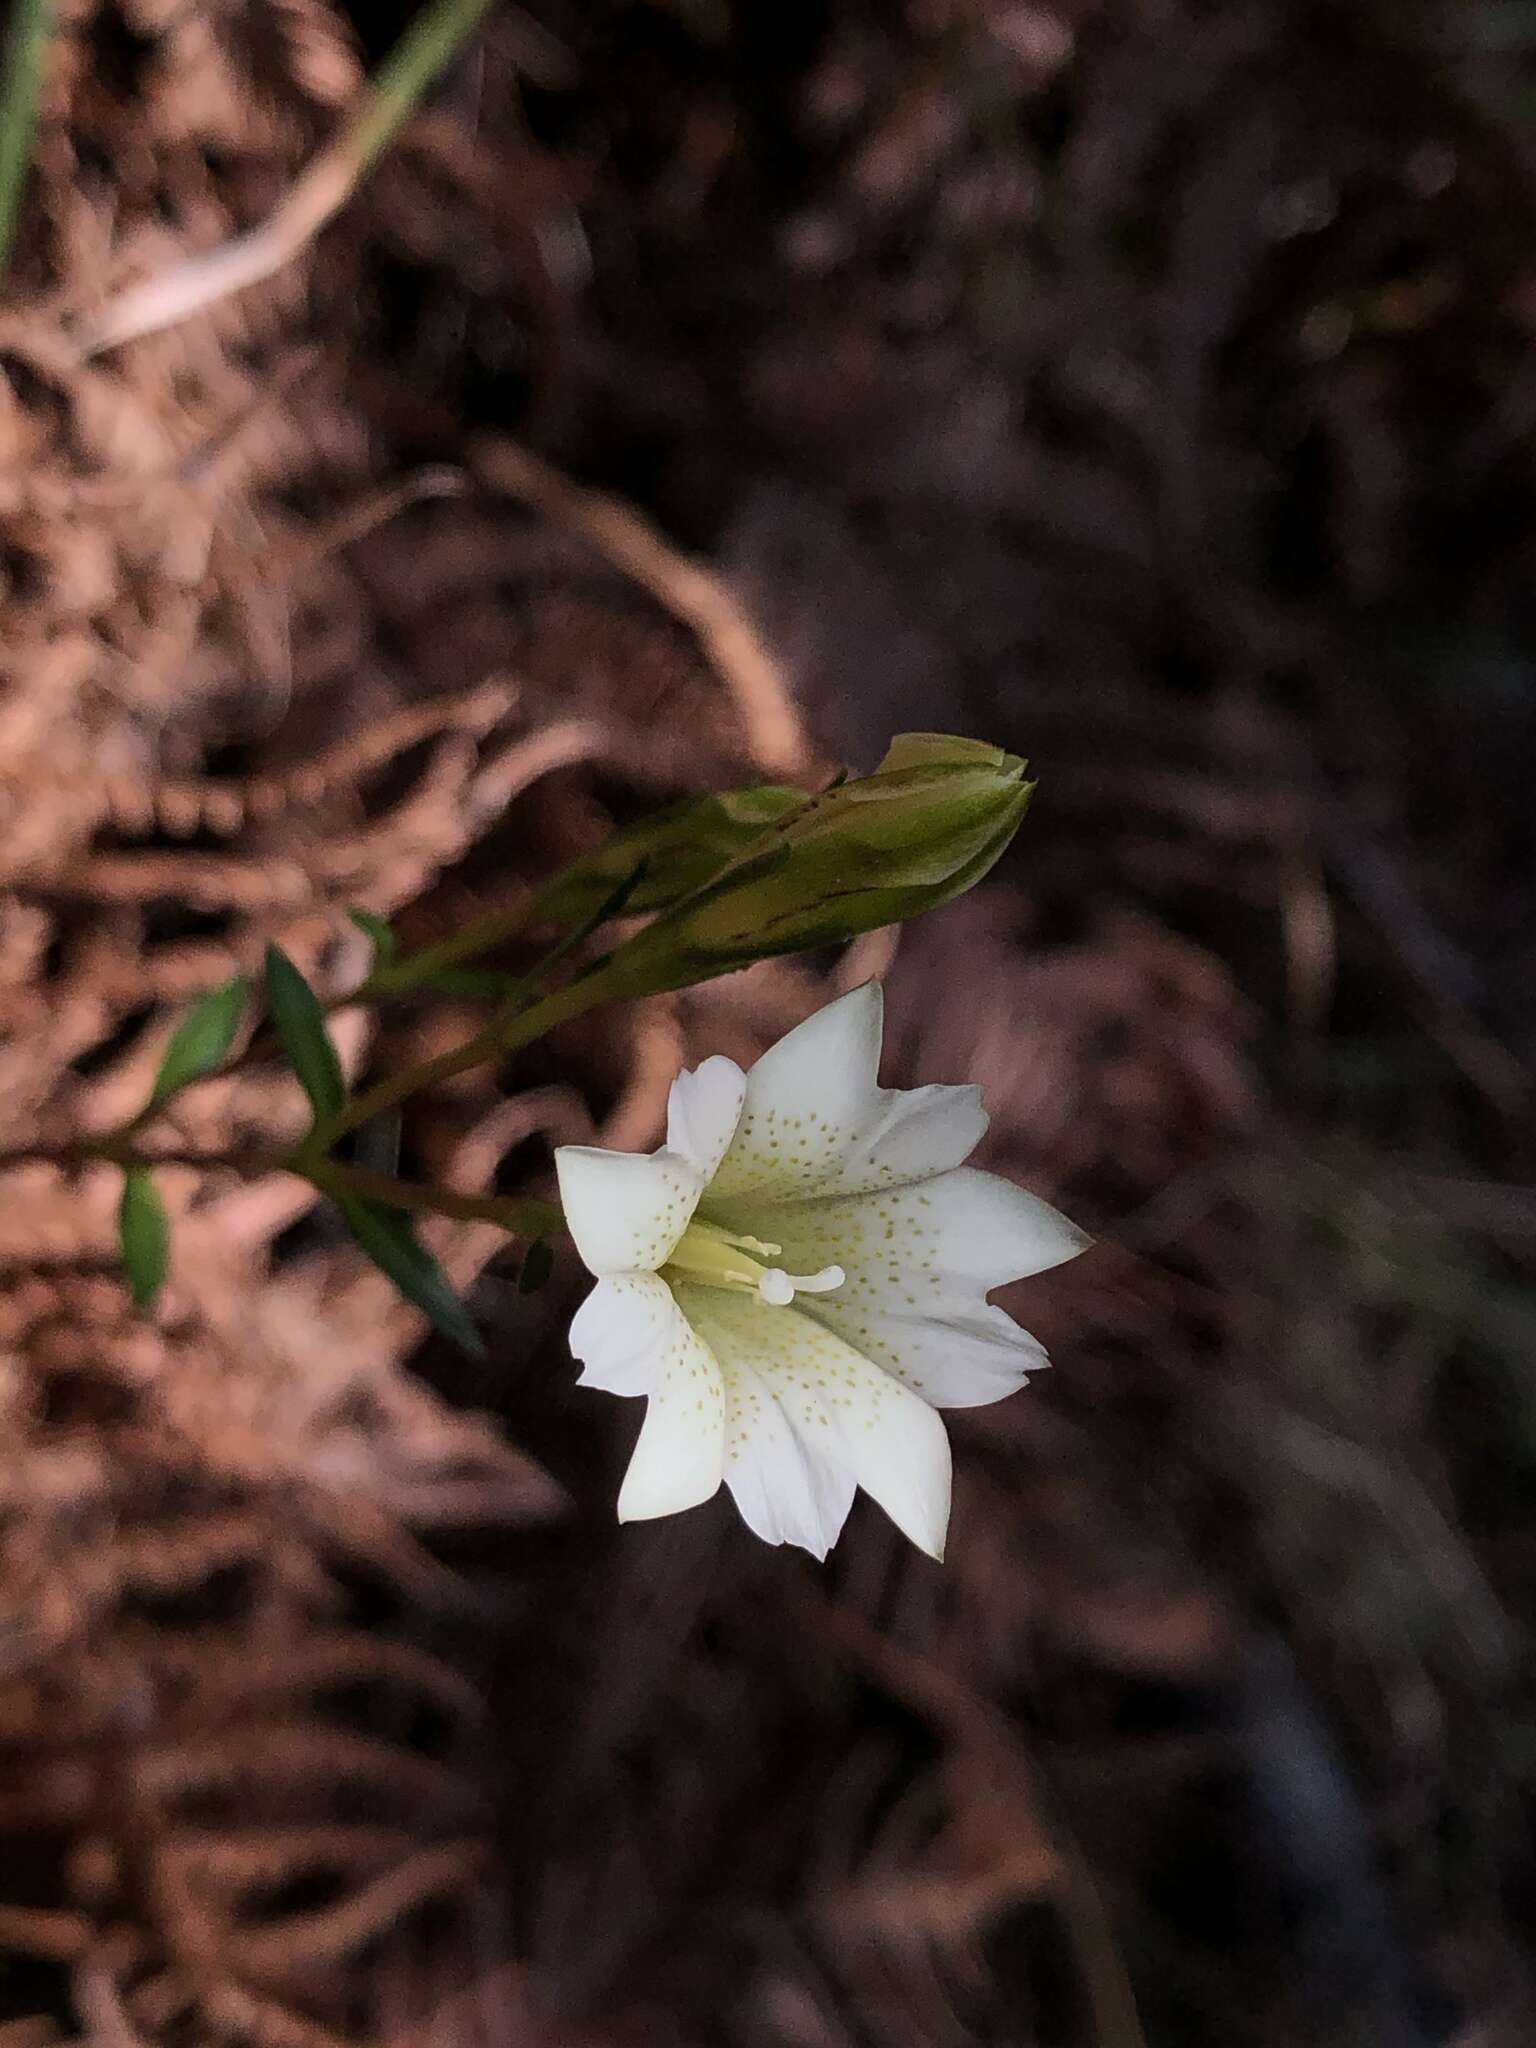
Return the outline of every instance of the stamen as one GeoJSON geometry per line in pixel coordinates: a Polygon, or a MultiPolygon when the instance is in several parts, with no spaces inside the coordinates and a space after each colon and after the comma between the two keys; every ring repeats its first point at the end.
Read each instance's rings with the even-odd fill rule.
{"type": "Polygon", "coordinates": [[[768,1242],[746,1234],[734,1234],[715,1224],[709,1223],[695,1217],[688,1227],[687,1235],[696,1241],[706,1239],[714,1243],[742,1250],[759,1258],[771,1258],[779,1255],[782,1248],[779,1244],[768,1242]]]}
{"type": "Polygon", "coordinates": [[[779,1255],[781,1247],[747,1235],[734,1235],[714,1225],[693,1220],[673,1248],[662,1271],[696,1283],[756,1293],[764,1271],[763,1260],[779,1255]]]}
{"type": "Polygon", "coordinates": [[[841,1266],[829,1265],[813,1275],[799,1276],[758,1262],[779,1255],[782,1247],[747,1235],[730,1233],[715,1225],[693,1221],[683,1233],[661,1270],[664,1278],[674,1277],[691,1283],[756,1293],[764,1303],[777,1307],[789,1306],[797,1293],[827,1293],[844,1284],[845,1274],[841,1266]]]}
{"type": "Polygon", "coordinates": [[[782,1250],[781,1245],[745,1235],[731,1237],[724,1237],[724,1241],[732,1244],[760,1258],[770,1258],[778,1256],[782,1250]]]}
{"type": "Polygon", "coordinates": [[[812,1276],[795,1276],[777,1268],[770,1268],[758,1281],[758,1291],[762,1300],[769,1305],[779,1307],[790,1305],[797,1293],[823,1293],[832,1291],[844,1284],[846,1276],[842,1268],[836,1264],[827,1266],[812,1276]]]}
{"type": "Polygon", "coordinates": [[[797,1292],[820,1293],[833,1291],[844,1284],[846,1277],[843,1267],[832,1263],[811,1277],[790,1276],[797,1292]]]}

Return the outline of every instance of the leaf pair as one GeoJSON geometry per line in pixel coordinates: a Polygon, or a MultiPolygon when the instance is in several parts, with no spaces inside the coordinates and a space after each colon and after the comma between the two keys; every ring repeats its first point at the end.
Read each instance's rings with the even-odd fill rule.
{"type": "MultiPolygon", "coordinates": [[[[408,1215],[384,1203],[338,1193],[337,1206],[356,1243],[407,1299],[468,1353],[479,1356],[484,1349],[466,1308],[453,1291],[431,1253],[417,1239],[408,1215]]],[[[313,1111],[312,1133],[319,1132],[346,1104],[345,1079],[320,1004],[303,974],[277,944],[268,944],[264,989],[278,1039],[313,1111]]],[[[172,1036],[139,1122],[183,1087],[213,1071],[224,1059],[234,1038],[248,989],[244,977],[238,977],[202,998],[172,1036]]],[[[163,1283],[169,1260],[170,1230],[164,1203],[146,1166],[127,1168],[119,1208],[119,1236],[123,1266],[136,1306],[149,1308],[163,1283]]],[[[387,927],[373,934],[380,955],[386,952],[387,927]]]]}
{"type": "MultiPolygon", "coordinates": [[[[140,1123],[182,1089],[212,1073],[225,1059],[235,1038],[248,993],[247,977],[239,974],[202,997],[176,1029],[161,1060],[147,1100],[134,1123],[140,1123]]],[[[147,1167],[126,1170],[118,1215],[121,1258],[133,1300],[142,1309],[151,1306],[164,1280],[169,1258],[169,1222],[162,1199],[147,1167]]]]}
{"type": "MultiPolygon", "coordinates": [[[[483,1346],[465,1305],[456,1296],[431,1253],[418,1240],[408,1214],[383,1202],[337,1193],[337,1206],[355,1242],[401,1293],[440,1330],[473,1356],[483,1355],[483,1346]]],[[[347,1098],[344,1077],[318,1001],[303,974],[274,942],[266,953],[266,985],[272,1019],[287,1057],[314,1113],[313,1132],[322,1132],[326,1123],[340,1113],[347,1098]]],[[[376,957],[392,951],[393,939],[386,926],[359,914],[353,919],[375,939],[376,957]]]]}

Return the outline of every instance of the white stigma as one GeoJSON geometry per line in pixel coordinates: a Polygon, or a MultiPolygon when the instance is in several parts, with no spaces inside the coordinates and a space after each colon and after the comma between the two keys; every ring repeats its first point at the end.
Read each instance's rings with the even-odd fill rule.
{"type": "Polygon", "coordinates": [[[827,1293],[843,1285],[846,1276],[842,1268],[836,1264],[827,1266],[812,1276],[796,1276],[774,1267],[763,1274],[758,1283],[759,1297],[768,1305],[779,1307],[790,1305],[797,1293],[827,1293]]]}

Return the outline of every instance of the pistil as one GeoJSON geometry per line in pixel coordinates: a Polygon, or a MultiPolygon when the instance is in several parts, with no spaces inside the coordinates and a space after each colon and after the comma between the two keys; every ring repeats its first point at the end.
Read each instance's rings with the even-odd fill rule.
{"type": "Polygon", "coordinates": [[[844,1269],[832,1264],[809,1276],[792,1275],[780,1267],[764,1263],[780,1255],[782,1246],[745,1235],[737,1235],[695,1218],[675,1245],[662,1271],[664,1277],[676,1277],[733,1291],[755,1293],[767,1306],[790,1306],[797,1294],[830,1292],[845,1283],[844,1269]]]}

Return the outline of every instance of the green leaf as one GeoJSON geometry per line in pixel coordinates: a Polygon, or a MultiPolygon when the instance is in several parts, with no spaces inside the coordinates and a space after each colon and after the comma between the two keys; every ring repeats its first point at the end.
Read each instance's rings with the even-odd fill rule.
{"type": "Polygon", "coordinates": [[[246,977],[239,974],[202,998],[178,1026],[165,1052],[153,1084],[147,1108],[156,1106],[190,1083],[212,1072],[224,1059],[234,1038],[249,989],[246,977]]]}
{"type": "Polygon", "coordinates": [[[166,1274],[169,1251],[169,1224],[162,1201],[147,1169],[136,1168],[126,1171],[118,1215],[121,1258],[133,1300],[139,1309],[146,1309],[153,1303],[166,1274]]]}
{"type": "Polygon", "coordinates": [[[554,1267],[554,1253],[547,1240],[539,1238],[530,1245],[523,1261],[518,1280],[518,1292],[522,1295],[531,1295],[544,1287],[552,1275],[554,1267]]]}
{"type": "Polygon", "coordinates": [[[432,1254],[417,1241],[408,1216],[383,1204],[351,1197],[338,1197],[338,1206],[357,1244],[412,1305],[420,1309],[438,1329],[474,1358],[484,1356],[484,1347],[466,1308],[452,1290],[432,1254]]]}
{"type": "Polygon", "coordinates": [[[386,921],[376,914],[354,907],[347,914],[351,922],[372,941],[374,950],[371,971],[375,972],[392,961],[398,953],[398,939],[386,921]]]}
{"type": "Polygon", "coordinates": [[[266,982],[272,1018],[288,1058],[309,1100],[317,1122],[335,1116],[344,1105],[345,1091],[340,1065],[326,1029],[322,1010],[306,979],[276,943],[269,943],[266,953],[266,982]]]}

